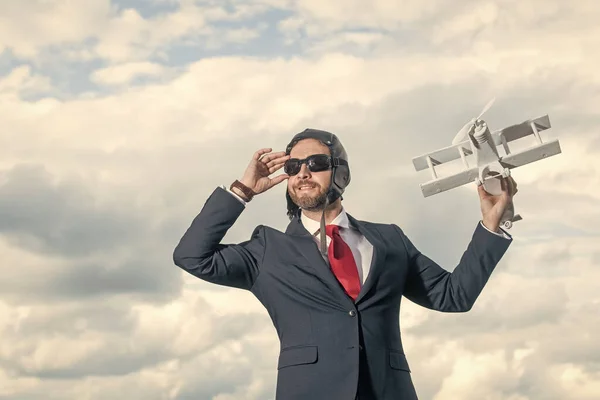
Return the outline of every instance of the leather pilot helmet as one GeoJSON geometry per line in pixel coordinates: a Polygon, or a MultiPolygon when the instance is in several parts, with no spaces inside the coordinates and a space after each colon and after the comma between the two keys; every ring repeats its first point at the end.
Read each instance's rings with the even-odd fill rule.
{"type": "MultiPolygon", "coordinates": [[[[331,180],[328,192],[328,204],[332,204],[337,198],[343,198],[342,196],[351,179],[347,154],[339,139],[333,133],[321,130],[307,128],[294,136],[286,148],[286,155],[289,155],[294,145],[301,140],[306,139],[314,139],[318,140],[329,148],[333,163],[331,180]],[[342,164],[339,160],[343,160],[342,164]]],[[[287,190],[286,189],[287,211],[290,220],[300,211],[299,207],[293,202],[287,190]]]]}

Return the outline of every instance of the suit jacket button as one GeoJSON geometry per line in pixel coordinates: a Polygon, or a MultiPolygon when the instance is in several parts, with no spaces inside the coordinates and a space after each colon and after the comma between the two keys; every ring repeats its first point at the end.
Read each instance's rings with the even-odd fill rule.
{"type": "Polygon", "coordinates": [[[348,312],[349,316],[354,317],[356,316],[356,312],[353,310],[352,310],[348,312]]]}

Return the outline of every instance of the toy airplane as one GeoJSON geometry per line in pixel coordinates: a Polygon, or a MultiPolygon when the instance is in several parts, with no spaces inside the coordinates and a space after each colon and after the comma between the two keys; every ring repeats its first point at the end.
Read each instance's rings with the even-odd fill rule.
{"type": "MultiPolygon", "coordinates": [[[[414,167],[418,171],[429,168],[433,179],[420,185],[424,198],[474,181],[483,183],[485,191],[493,195],[501,195],[501,188],[500,177],[509,177],[511,169],[561,153],[560,145],[558,140],[543,143],[539,132],[550,128],[550,123],[548,115],[525,121],[491,133],[486,123],[481,118],[494,102],[493,98],[478,116],[465,125],[454,138],[451,146],[413,158],[414,167]],[[462,159],[465,170],[446,177],[438,177],[435,167],[458,158],[462,159]],[[511,153],[507,143],[533,134],[536,141],[535,146],[523,151],[511,153]],[[476,166],[470,167],[466,157],[475,154],[476,166]],[[500,156],[497,147],[503,145],[506,155],[500,156]]],[[[514,206],[512,202],[509,208],[502,217],[500,223],[505,228],[510,229],[515,221],[522,220],[521,216],[514,213],[514,206]]]]}

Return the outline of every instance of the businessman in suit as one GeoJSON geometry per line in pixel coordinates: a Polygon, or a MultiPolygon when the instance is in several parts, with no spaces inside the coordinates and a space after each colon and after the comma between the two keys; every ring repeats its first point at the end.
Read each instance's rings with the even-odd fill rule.
{"type": "Polygon", "coordinates": [[[471,240],[455,269],[449,272],[421,253],[397,225],[357,220],[344,209],[342,194],[350,181],[350,169],[346,152],[335,134],[315,129],[307,129],[293,137],[285,151],[273,152],[270,148],[257,150],[243,176],[229,187],[216,187],[177,245],[173,255],[174,263],[191,274],[208,282],[251,291],[267,310],[276,329],[280,342],[276,388],[276,400],[415,400],[417,396],[401,340],[399,314],[402,296],[422,306],[440,312],[465,312],[471,309],[495,267],[512,241],[512,237],[499,228],[500,218],[517,191],[513,178],[502,178],[502,194],[494,197],[478,186],[482,217],[475,227],[471,240]],[[286,201],[290,222],[285,232],[263,225],[257,226],[248,240],[238,244],[221,244],[222,239],[253,197],[287,180],[286,201]],[[283,167],[284,173],[270,177],[283,167]]]}

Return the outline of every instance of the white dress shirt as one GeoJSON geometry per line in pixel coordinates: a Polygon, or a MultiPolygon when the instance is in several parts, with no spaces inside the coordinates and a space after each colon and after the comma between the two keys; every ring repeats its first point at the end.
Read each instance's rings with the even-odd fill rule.
{"type": "MultiPolygon", "coordinates": [[[[342,206],[342,212],[329,224],[338,225],[340,228],[340,235],[350,248],[354,257],[357,266],[361,284],[361,288],[369,272],[371,264],[373,252],[373,246],[361,233],[349,224],[349,220],[345,211],[342,206]]],[[[300,220],[303,225],[313,236],[320,250],[320,220],[316,221],[308,217],[302,211],[300,220]]],[[[500,233],[491,231],[480,221],[483,228],[496,235],[509,239],[511,238],[505,231],[500,228],[500,233]]],[[[238,199],[242,204],[247,205],[246,201],[223,185],[221,187],[226,190],[238,199]]],[[[328,247],[332,238],[326,237],[328,247]]]]}
{"type": "MultiPolygon", "coordinates": [[[[330,224],[339,226],[340,237],[347,243],[351,250],[358,269],[359,276],[362,287],[369,272],[371,264],[373,252],[373,246],[358,230],[351,226],[345,210],[343,208],[340,213],[330,224]]],[[[302,211],[300,219],[303,225],[313,236],[320,249],[320,220],[316,221],[308,217],[302,211]]],[[[331,244],[331,238],[326,236],[327,246],[331,244]]]]}

